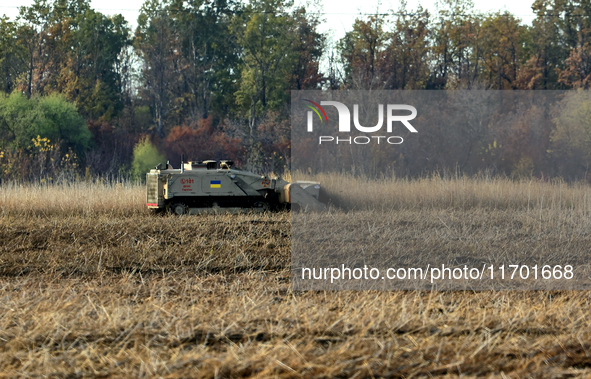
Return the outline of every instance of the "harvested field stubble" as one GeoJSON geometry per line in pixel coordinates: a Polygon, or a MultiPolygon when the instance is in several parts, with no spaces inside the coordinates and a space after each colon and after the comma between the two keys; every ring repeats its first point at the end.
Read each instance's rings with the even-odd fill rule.
{"type": "Polygon", "coordinates": [[[400,377],[437,375],[498,376],[503,372],[514,377],[561,377],[588,373],[590,328],[587,312],[590,300],[587,293],[518,293],[332,292],[291,293],[283,275],[276,273],[253,272],[231,275],[142,277],[131,273],[89,281],[49,277],[22,277],[3,281],[0,326],[0,348],[2,371],[9,378],[24,372],[28,375],[81,376],[248,377],[336,377],[400,377]]]}
{"type": "Polygon", "coordinates": [[[113,217],[105,215],[89,216],[43,217],[25,218],[14,216],[0,218],[0,275],[13,276],[28,274],[58,274],[64,276],[76,275],[87,278],[130,271],[141,273],[200,275],[207,273],[226,272],[241,272],[255,270],[281,270],[285,268],[289,255],[289,213],[252,216],[211,215],[204,217],[163,217],[141,214],[134,217],[113,217]]]}
{"type": "MultiPolygon", "coordinates": [[[[233,216],[219,215],[182,217],[152,216],[143,208],[144,192],[142,187],[75,184],[71,187],[23,188],[4,186],[0,190],[0,377],[279,377],[476,377],[586,377],[591,375],[591,329],[589,318],[590,292],[431,292],[425,291],[367,292],[290,291],[290,213],[233,216]]],[[[544,190],[530,196],[530,208],[524,198],[509,205],[506,196],[522,196],[518,190],[484,201],[486,187],[479,187],[466,215],[484,212],[501,203],[532,219],[529,233],[549,234],[547,219],[566,220],[574,212],[576,221],[589,209],[587,187],[533,182],[544,190]]],[[[423,205],[406,205],[404,217],[415,217],[434,232],[440,231],[429,212],[455,209],[456,215],[464,211],[455,191],[441,193],[441,203],[436,202],[436,188],[402,183],[400,187],[390,182],[393,200],[406,187],[411,197],[423,198],[423,205]]],[[[324,187],[333,192],[329,177],[324,187]]],[[[588,234],[587,224],[577,231],[588,234]]],[[[499,188],[509,183],[490,183],[499,188]]],[[[450,182],[451,187],[465,184],[450,182]]]]}
{"type": "Polygon", "coordinates": [[[465,210],[427,208],[371,211],[361,210],[352,212],[332,211],[317,215],[297,214],[292,221],[292,254],[293,282],[297,289],[415,289],[430,290],[434,285],[438,288],[485,290],[494,289],[591,289],[591,269],[589,248],[591,244],[591,218],[565,209],[544,210],[529,213],[523,210],[470,208],[465,210]],[[372,280],[309,280],[311,272],[302,281],[302,267],[317,269],[313,276],[320,277],[322,268],[341,268],[343,264],[347,268],[362,267],[379,268],[382,276],[389,268],[396,269],[421,268],[420,276],[429,273],[428,267],[454,267],[485,270],[487,278],[491,267],[495,268],[495,281],[487,280],[410,280],[410,274],[403,280],[372,280]],[[541,280],[541,271],[537,272],[539,280],[534,280],[534,268],[568,266],[572,266],[573,278],[569,280],[541,280]],[[532,268],[528,280],[517,280],[523,272],[514,274],[516,280],[508,280],[513,272],[509,265],[532,268]],[[499,269],[502,265],[506,271],[506,280],[501,280],[499,269]]]}

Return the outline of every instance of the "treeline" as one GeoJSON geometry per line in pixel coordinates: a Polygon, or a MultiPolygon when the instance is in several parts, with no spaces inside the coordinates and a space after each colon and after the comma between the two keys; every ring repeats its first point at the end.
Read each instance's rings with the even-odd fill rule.
{"type": "MultiPolygon", "coordinates": [[[[8,180],[52,179],[64,174],[87,177],[136,175],[154,162],[141,157],[164,156],[176,165],[182,153],[189,159],[234,159],[244,168],[281,173],[290,163],[290,90],[337,89],[391,90],[398,89],[458,89],[519,90],[588,89],[591,73],[591,1],[558,1],[536,0],[532,7],[537,16],[530,27],[508,12],[479,14],[468,0],[444,1],[435,15],[423,9],[401,9],[358,19],[345,37],[333,44],[319,30],[323,12],[275,0],[253,0],[248,3],[222,0],[147,0],[142,6],[135,31],[121,15],[107,16],[91,8],[88,0],[36,0],[31,7],[22,7],[17,19],[0,18],[0,146],[0,179],[8,180]]],[[[527,130],[520,130],[520,137],[497,135],[490,141],[483,137],[475,144],[482,147],[494,142],[495,161],[472,159],[469,172],[486,171],[494,164],[497,173],[526,172],[577,179],[586,175],[586,163],[580,160],[591,152],[591,121],[577,124],[579,136],[573,141],[571,131],[557,128],[556,123],[527,123],[527,130]],[[535,136],[535,143],[525,139],[535,136]]],[[[457,149],[442,150],[435,170],[458,169],[457,149]]],[[[422,175],[420,168],[400,167],[402,175],[422,175]]]]}

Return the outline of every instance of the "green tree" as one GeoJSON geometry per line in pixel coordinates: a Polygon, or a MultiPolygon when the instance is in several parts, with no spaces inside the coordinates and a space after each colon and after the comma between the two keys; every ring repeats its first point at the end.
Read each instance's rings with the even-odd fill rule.
{"type": "Polygon", "coordinates": [[[338,43],[337,47],[342,59],[344,74],[344,84],[346,88],[357,89],[385,89],[385,83],[389,81],[388,75],[383,69],[384,58],[387,47],[387,40],[388,36],[384,29],[384,18],[377,16],[371,16],[366,20],[357,19],[353,25],[353,29],[344,36],[338,43]]]}
{"type": "Polygon", "coordinates": [[[102,14],[91,9],[86,9],[83,13],[79,13],[71,21],[71,39],[69,44],[70,50],[68,61],[57,79],[57,85],[60,93],[64,93],[68,98],[76,102],[82,114],[93,119],[103,118],[109,120],[123,108],[121,88],[121,78],[116,68],[120,63],[121,52],[130,45],[129,30],[127,23],[121,15],[107,17],[102,14]]]}
{"type": "Polygon", "coordinates": [[[19,16],[17,20],[21,25],[19,32],[19,41],[25,46],[27,54],[23,61],[27,66],[27,74],[19,83],[19,89],[26,93],[27,97],[31,97],[34,94],[42,93],[43,87],[43,79],[45,75],[45,68],[50,56],[50,50],[48,47],[48,30],[51,24],[50,16],[52,12],[51,6],[47,0],[35,0],[31,6],[19,8],[19,16]]]}
{"type": "Polygon", "coordinates": [[[133,153],[132,174],[136,179],[143,179],[143,176],[152,168],[153,168],[160,163],[164,163],[165,160],[163,155],[159,153],[158,149],[154,146],[148,137],[145,137],[135,145],[133,153]]]}
{"type": "Polygon", "coordinates": [[[187,1],[173,0],[169,6],[175,27],[179,34],[182,59],[179,71],[177,98],[182,96],[187,102],[185,118],[191,120],[206,119],[211,111],[219,117],[230,110],[239,74],[236,69],[239,60],[236,39],[230,31],[229,27],[235,13],[240,11],[239,5],[233,5],[224,1],[208,0],[193,0],[187,1]]]}
{"type": "Polygon", "coordinates": [[[5,16],[0,19],[0,90],[6,93],[11,93],[16,86],[19,76],[26,72],[26,49],[18,39],[19,27],[17,23],[11,21],[5,16]]]}
{"type": "Polygon", "coordinates": [[[558,108],[560,110],[558,115],[554,121],[556,126],[551,135],[551,154],[555,161],[558,167],[558,171],[567,177],[580,179],[582,175],[591,171],[591,97],[588,91],[579,91],[571,92],[563,99],[558,108]]]}
{"type": "Polygon", "coordinates": [[[129,44],[129,30],[126,22],[121,15],[107,17],[91,8],[88,0],[35,0],[34,4],[20,9],[19,24],[19,41],[26,53],[22,60],[28,67],[27,74],[21,77],[20,88],[29,96],[59,93],[77,104],[78,109],[83,116],[94,119],[104,118],[110,120],[122,107],[120,79],[116,69],[122,52],[129,44]]]}
{"type": "Polygon", "coordinates": [[[153,115],[156,134],[162,137],[175,125],[189,124],[207,117],[212,113],[218,119],[226,117],[234,107],[234,98],[240,76],[239,59],[239,50],[235,35],[230,32],[230,25],[242,6],[223,1],[211,0],[168,1],[148,0],[144,4],[139,18],[134,46],[142,61],[142,88],[140,94],[144,103],[149,105],[153,115]]]}
{"type": "Polygon", "coordinates": [[[173,21],[165,5],[158,0],[148,0],[142,6],[138,20],[134,45],[140,57],[143,61],[142,74],[143,87],[141,93],[152,109],[155,122],[156,134],[161,137],[165,136],[164,127],[166,119],[175,106],[183,105],[176,101],[174,86],[179,75],[180,59],[179,35],[173,26],[173,21]]]}
{"type": "Polygon", "coordinates": [[[53,95],[45,97],[35,97],[28,99],[23,95],[16,92],[9,96],[0,97],[0,135],[2,139],[2,144],[10,146],[16,149],[29,149],[32,144],[32,140],[38,136],[49,139],[53,143],[60,142],[65,149],[69,148],[79,155],[83,155],[90,146],[91,134],[83,118],[77,111],[75,105],[67,101],[60,95],[53,95]]]}
{"type": "Polygon", "coordinates": [[[478,63],[480,55],[479,31],[481,19],[479,15],[474,13],[474,3],[470,0],[446,0],[441,2],[438,17],[433,26],[433,42],[432,46],[433,62],[433,70],[428,88],[441,89],[470,88],[477,78],[479,73],[478,63]]]}
{"type": "Polygon", "coordinates": [[[275,0],[257,0],[248,4],[243,12],[234,21],[232,29],[238,43],[242,49],[242,59],[240,83],[240,87],[236,94],[236,102],[243,114],[247,116],[251,136],[261,118],[267,110],[277,110],[289,100],[289,81],[298,58],[298,52],[293,49],[297,39],[294,33],[294,19],[287,11],[292,3],[275,0]]]}
{"type": "Polygon", "coordinates": [[[296,90],[303,90],[320,89],[322,85],[326,80],[320,71],[320,61],[323,53],[326,47],[326,37],[317,30],[321,21],[318,16],[312,13],[307,13],[305,7],[301,7],[293,10],[292,17],[294,18],[293,33],[295,38],[292,48],[297,54],[297,59],[293,67],[293,71],[290,83],[290,88],[296,90]]]}
{"type": "Polygon", "coordinates": [[[52,95],[32,100],[37,102],[36,106],[47,121],[43,129],[38,130],[37,135],[48,138],[53,141],[63,141],[66,147],[70,148],[75,152],[81,155],[89,148],[91,139],[91,134],[83,117],[77,111],[76,106],[72,103],[65,100],[63,96],[59,95],[52,95]]]}
{"type": "Polygon", "coordinates": [[[518,78],[521,67],[529,57],[526,50],[524,51],[528,37],[527,28],[520,24],[520,20],[516,18],[508,12],[492,14],[483,19],[481,26],[481,51],[480,58],[482,69],[483,80],[492,88],[501,89],[518,89],[518,78]]]}
{"type": "Polygon", "coordinates": [[[429,78],[430,48],[429,14],[420,7],[415,11],[409,13],[403,4],[392,21],[377,15],[370,16],[365,20],[357,19],[353,26],[353,30],[349,32],[338,42],[338,49],[341,55],[344,71],[344,84],[346,88],[365,89],[414,89],[425,88],[429,78]]]}
{"type": "Polygon", "coordinates": [[[383,65],[387,82],[384,86],[388,89],[420,89],[425,88],[429,79],[430,68],[429,64],[431,56],[429,40],[432,36],[429,27],[429,13],[420,7],[416,10],[408,13],[403,5],[399,10],[399,15],[395,22],[393,32],[389,33],[383,65]]]}
{"type": "Polygon", "coordinates": [[[542,84],[544,89],[559,89],[564,88],[564,83],[559,82],[560,71],[564,68],[565,62],[572,49],[581,48],[589,41],[589,37],[591,17],[591,6],[588,1],[535,0],[532,7],[536,17],[533,21],[531,30],[534,50],[538,56],[539,64],[542,69],[542,84]]]}

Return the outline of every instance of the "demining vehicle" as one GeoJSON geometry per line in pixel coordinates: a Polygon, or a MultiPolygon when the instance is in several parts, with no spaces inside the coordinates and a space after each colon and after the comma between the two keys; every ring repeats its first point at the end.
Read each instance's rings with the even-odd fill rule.
{"type": "Polygon", "coordinates": [[[147,206],[155,212],[167,211],[176,215],[225,212],[236,213],[253,211],[260,212],[273,210],[290,209],[294,204],[297,208],[311,210],[323,210],[326,206],[318,200],[320,193],[320,183],[299,181],[290,183],[282,179],[272,179],[268,177],[233,168],[233,162],[228,160],[217,161],[213,160],[183,162],[182,159],[180,169],[174,169],[168,162],[163,170],[160,164],[146,174],[147,192],[147,206]]]}

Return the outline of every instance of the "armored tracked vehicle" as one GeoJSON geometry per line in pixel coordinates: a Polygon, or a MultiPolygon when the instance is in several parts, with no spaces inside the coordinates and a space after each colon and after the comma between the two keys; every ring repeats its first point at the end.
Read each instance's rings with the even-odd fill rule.
{"type": "Polygon", "coordinates": [[[289,209],[294,204],[303,209],[318,210],[324,209],[325,205],[318,201],[320,190],[320,183],[314,182],[300,182],[290,183],[280,179],[270,179],[269,177],[233,168],[233,162],[227,160],[218,162],[213,160],[181,163],[181,169],[174,169],[168,162],[165,169],[158,166],[146,174],[147,190],[147,206],[156,212],[167,211],[175,215],[226,212],[235,213],[249,211],[262,212],[272,210],[289,209]]]}

